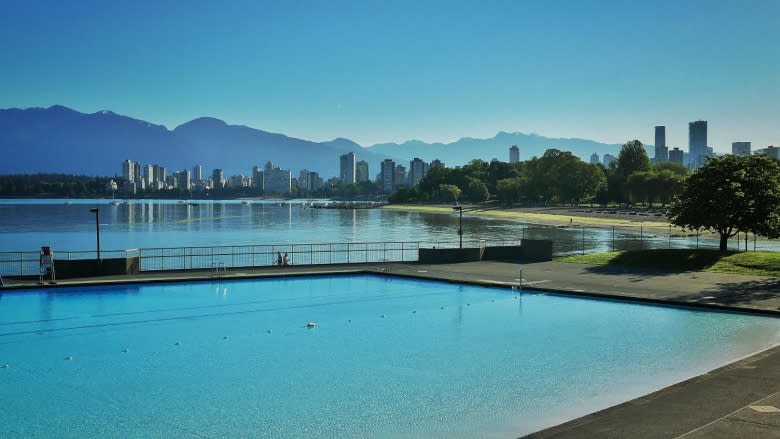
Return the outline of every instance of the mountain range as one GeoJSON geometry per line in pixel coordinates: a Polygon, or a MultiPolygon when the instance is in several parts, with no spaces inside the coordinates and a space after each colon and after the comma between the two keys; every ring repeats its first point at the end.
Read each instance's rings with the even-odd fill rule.
{"type": "Polygon", "coordinates": [[[367,160],[372,177],[378,174],[380,161],[390,158],[405,166],[414,156],[429,161],[437,158],[449,166],[463,165],[476,157],[488,161],[494,158],[507,162],[509,146],[519,146],[522,160],[543,154],[546,149],[553,148],[570,151],[584,160],[588,160],[592,152],[617,154],[621,145],[606,144],[584,139],[556,139],[530,134],[501,132],[489,139],[464,138],[451,143],[429,143],[413,140],[399,144],[387,143],[364,147],[346,138],[339,138],[326,142],[316,142],[264,131],[246,126],[232,125],[213,117],[201,117],[185,123],[171,130],[163,126],[106,111],[87,114],[59,105],[47,108],[0,109],[0,150],[7,152],[4,160],[0,161],[0,174],[60,173],[108,176],[121,174],[121,162],[128,159],[145,164],[160,164],[172,172],[201,164],[206,176],[215,168],[222,168],[227,176],[239,174],[250,175],[252,166],[270,161],[284,169],[291,169],[295,177],[302,168],[318,172],[325,178],[338,175],[339,155],[349,152],[355,153],[357,160],[367,160]]]}

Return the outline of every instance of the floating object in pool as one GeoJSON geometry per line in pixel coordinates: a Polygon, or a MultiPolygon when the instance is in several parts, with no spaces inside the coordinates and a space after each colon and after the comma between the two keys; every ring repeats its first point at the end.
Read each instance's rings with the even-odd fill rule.
{"type": "Polygon", "coordinates": [[[314,322],[308,322],[306,326],[308,327],[306,328],[314,328],[318,325],[314,322]]]}
{"type": "Polygon", "coordinates": [[[385,315],[383,314],[379,316],[381,317],[379,318],[385,318],[385,315]]]}
{"type": "Polygon", "coordinates": [[[350,323],[351,323],[351,319],[348,319],[347,322],[350,323]]]}
{"type": "Polygon", "coordinates": [[[73,357],[71,356],[67,356],[63,359],[68,360],[73,360],[73,357]]]}
{"type": "Polygon", "coordinates": [[[467,306],[470,306],[470,303],[467,303],[467,306]]]}
{"type": "Polygon", "coordinates": [[[413,315],[415,312],[416,314],[416,310],[412,310],[413,315]]]}
{"type": "Polygon", "coordinates": [[[443,310],[446,308],[443,306],[442,305],[440,309],[443,310]]]}
{"type": "Polygon", "coordinates": [[[180,346],[181,344],[182,343],[178,341],[176,342],[175,343],[176,346],[180,346]]]}
{"type": "Polygon", "coordinates": [[[129,351],[129,349],[126,348],[121,351],[124,353],[130,352],[129,351]]]}
{"type": "Polygon", "coordinates": [[[491,299],[491,302],[495,302],[495,299],[491,299]]]}
{"type": "Polygon", "coordinates": [[[230,338],[228,337],[230,336],[226,335],[222,338],[226,340],[230,338]]]}
{"type": "Polygon", "coordinates": [[[0,366],[0,368],[4,368],[5,369],[10,368],[10,365],[8,364],[4,364],[0,366]]]}
{"type": "Polygon", "coordinates": [[[269,329],[268,331],[267,329],[267,333],[270,334],[273,332],[269,329]]]}

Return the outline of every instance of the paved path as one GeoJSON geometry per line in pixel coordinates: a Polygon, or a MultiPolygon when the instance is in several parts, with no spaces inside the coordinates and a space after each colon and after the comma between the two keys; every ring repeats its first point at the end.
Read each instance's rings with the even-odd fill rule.
{"type": "MultiPolygon", "coordinates": [[[[110,283],[180,281],[217,277],[229,278],[371,272],[488,285],[517,286],[521,281],[524,287],[577,294],[752,311],[780,316],[780,279],[715,273],[676,273],[550,262],[519,264],[495,262],[432,265],[412,264],[385,264],[272,267],[249,269],[232,269],[218,275],[212,270],[152,273],[59,281],[58,286],[110,283]]],[[[667,437],[704,438],[780,438],[780,346],[708,373],[633,400],[530,435],[534,438],[663,438],[667,437]]],[[[34,282],[10,281],[10,287],[24,287],[35,286],[34,282]]]]}

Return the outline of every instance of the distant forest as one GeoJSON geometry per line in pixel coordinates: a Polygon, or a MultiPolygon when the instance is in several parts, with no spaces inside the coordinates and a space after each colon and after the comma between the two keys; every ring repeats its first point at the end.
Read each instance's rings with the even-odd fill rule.
{"type": "Polygon", "coordinates": [[[26,197],[49,198],[87,198],[104,197],[106,193],[106,184],[112,179],[108,177],[99,177],[59,174],[23,174],[21,175],[0,175],[0,197],[26,197]]]}

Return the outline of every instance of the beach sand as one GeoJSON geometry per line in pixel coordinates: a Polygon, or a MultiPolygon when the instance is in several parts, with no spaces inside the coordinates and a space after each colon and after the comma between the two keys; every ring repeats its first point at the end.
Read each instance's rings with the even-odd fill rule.
{"type": "MultiPolygon", "coordinates": [[[[507,208],[479,205],[462,205],[464,215],[498,218],[521,221],[526,223],[549,226],[577,226],[611,228],[622,230],[642,230],[667,233],[671,232],[675,236],[682,236],[695,235],[694,231],[686,231],[679,227],[670,224],[662,209],[608,209],[596,207],[519,207],[507,208]]],[[[436,205],[390,204],[382,207],[383,209],[435,213],[453,213],[452,205],[436,205]]]]}

